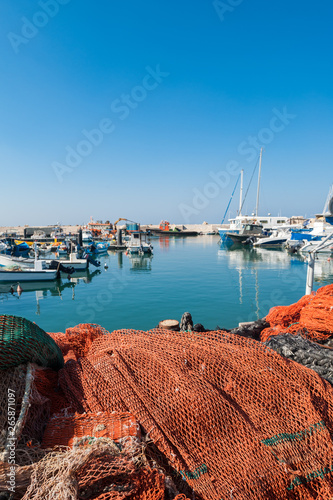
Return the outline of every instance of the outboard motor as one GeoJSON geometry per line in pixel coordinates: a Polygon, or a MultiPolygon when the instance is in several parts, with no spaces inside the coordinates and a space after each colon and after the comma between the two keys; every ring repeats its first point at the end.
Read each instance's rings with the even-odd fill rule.
{"type": "Polygon", "coordinates": [[[91,255],[87,254],[86,257],[89,263],[90,263],[96,267],[100,267],[100,261],[93,259],[91,255]]]}
{"type": "Polygon", "coordinates": [[[243,243],[243,245],[253,245],[253,244],[256,240],[258,238],[256,238],[252,236],[252,237],[247,238],[243,243]]]}
{"type": "Polygon", "coordinates": [[[75,270],[73,267],[65,266],[58,261],[54,260],[53,259],[50,263],[49,268],[51,270],[58,270],[58,276],[60,275],[60,271],[61,272],[65,273],[69,275],[74,274],[75,270]]]}

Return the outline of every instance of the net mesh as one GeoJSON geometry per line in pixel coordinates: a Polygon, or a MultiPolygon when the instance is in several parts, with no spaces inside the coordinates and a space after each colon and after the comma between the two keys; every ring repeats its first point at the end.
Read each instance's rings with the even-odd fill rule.
{"type": "Polygon", "coordinates": [[[151,469],[144,458],[140,443],[134,438],[122,451],[111,441],[107,442],[99,440],[90,446],[77,448],[63,452],[52,451],[34,467],[31,477],[31,482],[22,500],[45,499],[73,500],[80,499],[117,500],[164,500],[165,487],[163,475],[156,469],[151,469]]]}
{"type": "Polygon", "coordinates": [[[5,315],[0,315],[0,370],[4,370],[30,362],[57,370],[63,366],[64,362],[61,351],[54,340],[35,324],[30,321],[20,317],[5,315]]]}
{"type": "Polygon", "coordinates": [[[0,422],[1,427],[0,442],[0,461],[6,463],[12,457],[10,454],[14,442],[15,448],[15,464],[20,465],[31,464],[46,454],[41,448],[40,444],[46,424],[50,415],[50,405],[49,399],[40,394],[36,388],[35,383],[36,368],[31,365],[22,365],[2,372],[2,376],[0,380],[0,401],[1,405],[0,422]],[[11,392],[9,396],[9,389],[11,392]]]}
{"type": "Polygon", "coordinates": [[[90,413],[81,415],[77,414],[66,416],[55,414],[49,421],[43,437],[43,446],[47,448],[53,448],[56,446],[61,446],[72,447],[84,442],[88,444],[93,442],[98,438],[106,437],[114,441],[118,441],[129,436],[134,436],[140,439],[140,431],[138,423],[132,415],[128,413],[115,413],[104,412],[102,413],[90,413]]]}
{"type": "Polygon", "coordinates": [[[280,306],[272,308],[265,320],[270,324],[270,327],[263,330],[261,334],[261,341],[266,342],[271,336],[280,335],[285,333],[298,334],[310,340],[323,341],[331,337],[333,333],[333,285],[328,285],[321,288],[315,293],[303,297],[296,303],[289,306],[280,306]]]}
{"type": "MultiPolygon", "coordinates": [[[[331,359],[330,350],[313,346],[313,340],[320,341],[332,335],[333,285],[323,288],[290,306],[273,308],[267,317],[270,327],[262,332],[262,340],[287,331],[291,334],[284,343],[282,336],[269,343],[291,359],[286,359],[262,342],[222,331],[199,333],[155,329],[150,331],[120,330],[110,333],[97,325],[82,325],[51,335],[66,361],[63,367],[33,368],[29,365],[2,371],[4,376],[0,382],[0,402],[5,402],[7,386],[15,385],[18,404],[15,415],[20,422],[18,443],[25,454],[27,467],[17,468],[17,483],[21,498],[27,499],[170,500],[290,500],[332,500],[333,493],[333,387],[312,370],[293,361],[305,357],[301,335],[306,338],[306,361],[324,377],[323,368],[331,359]],[[43,450],[39,445],[43,434],[43,450]]],[[[4,464],[0,465],[0,490],[5,481],[4,464]]],[[[6,436],[2,433],[0,443],[4,447],[6,436]]],[[[7,426],[1,414],[0,425],[7,426]]],[[[21,359],[26,359],[26,353],[20,353],[21,359]]]]}
{"type": "MultiPolygon", "coordinates": [[[[331,498],[333,494],[332,468],[333,462],[332,428],[333,418],[333,391],[331,386],[310,370],[284,359],[261,343],[220,331],[201,334],[190,332],[174,332],[155,329],[148,332],[121,330],[95,340],[87,356],[76,362],[68,362],[62,371],[71,379],[74,372],[80,384],[78,404],[84,402],[89,411],[94,411],[97,402],[102,411],[128,411],[133,414],[167,460],[199,498],[212,500],[224,498],[244,499],[331,498]]],[[[75,403],[77,394],[74,390],[66,396],[75,403]]]]}

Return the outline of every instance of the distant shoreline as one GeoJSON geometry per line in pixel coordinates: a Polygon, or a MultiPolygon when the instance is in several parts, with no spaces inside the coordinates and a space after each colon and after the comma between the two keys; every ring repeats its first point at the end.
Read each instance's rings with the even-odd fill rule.
{"type": "MultiPolygon", "coordinates": [[[[173,229],[176,227],[193,231],[203,232],[203,233],[215,231],[216,233],[218,227],[221,227],[221,224],[215,223],[211,224],[209,223],[204,223],[200,224],[170,224],[170,228],[173,229]]],[[[46,227],[46,225],[42,226],[30,226],[27,225],[23,226],[0,226],[0,233],[15,233],[19,236],[23,236],[25,227],[35,227],[36,229],[46,227]]],[[[78,224],[76,225],[62,225],[60,226],[64,232],[64,233],[69,234],[69,233],[73,234],[77,233],[80,227],[84,227],[78,224]]],[[[142,230],[151,229],[158,229],[160,224],[141,224],[140,226],[142,230]]],[[[118,227],[120,227],[125,224],[119,224],[118,227]]],[[[223,225],[223,227],[227,227],[230,225],[223,225]]]]}

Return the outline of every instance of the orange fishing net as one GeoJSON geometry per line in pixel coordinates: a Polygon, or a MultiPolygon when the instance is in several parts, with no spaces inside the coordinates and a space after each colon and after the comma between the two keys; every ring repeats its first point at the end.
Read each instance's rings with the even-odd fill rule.
{"type": "Polygon", "coordinates": [[[49,453],[40,461],[33,466],[30,472],[31,480],[23,497],[19,496],[25,500],[59,500],[83,500],[87,499],[104,500],[165,500],[165,477],[157,468],[152,469],[147,463],[138,441],[134,440],[121,450],[112,442],[98,439],[90,446],[80,447],[64,451],[54,451],[49,453]]]}
{"type": "Polygon", "coordinates": [[[60,332],[56,333],[48,333],[56,342],[61,350],[64,356],[70,355],[68,359],[74,359],[73,353],[77,359],[86,355],[90,347],[95,339],[108,333],[103,327],[95,324],[80,324],[71,328],[67,328],[65,334],[60,332]]]}
{"type": "Polygon", "coordinates": [[[75,414],[70,416],[54,415],[49,421],[43,437],[43,447],[49,448],[53,448],[57,446],[65,446],[72,447],[79,444],[88,444],[99,438],[107,438],[114,441],[118,441],[129,436],[134,436],[140,439],[140,429],[138,424],[134,417],[128,413],[115,413],[104,412],[102,413],[90,413],[81,415],[75,414]]]}
{"type": "Polygon", "coordinates": [[[96,339],[86,356],[77,362],[69,361],[59,375],[65,381],[72,381],[66,396],[74,404],[84,406],[86,411],[95,411],[96,404],[104,412],[129,411],[137,420],[176,473],[182,477],[184,486],[192,488],[196,499],[213,500],[231,498],[235,500],[302,499],[330,500],[333,496],[333,388],[312,371],[281,357],[261,343],[224,332],[205,333],[164,331],[156,329],[148,332],[122,330],[96,339]]]}
{"type": "Polygon", "coordinates": [[[316,293],[302,297],[298,302],[289,306],[280,306],[272,308],[265,320],[270,324],[270,328],[264,329],[261,333],[261,341],[265,342],[272,336],[287,333],[299,333],[307,339],[319,341],[325,340],[333,335],[333,285],[329,285],[319,289],[316,293]]]}
{"type": "Polygon", "coordinates": [[[70,403],[67,400],[59,384],[58,377],[58,373],[50,369],[40,369],[36,368],[34,376],[34,381],[36,388],[40,394],[50,400],[50,412],[51,414],[60,412],[62,410],[70,407],[70,403]]]}
{"type": "Polygon", "coordinates": [[[157,469],[143,468],[137,471],[133,463],[126,458],[112,457],[99,457],[77,471],[78,479],[79,495],[83,490],[85,497],[91,498],[91,494],[95,489],[100,490],[104,487],[112,490],[92,497],[97,500],[164,500],[165,488],[164,481],[164,477],[157,469]]]}
{"type": "MultiPolygon", "coordinates": [[[[25,499],[51,498],[60,498],[64,487],[74,495],[70,498],[108,500],[165,500],[166,496],[180,500],[333,500],[333,387],[313,371],[282,357],[263,343],[222,331],[201,333],[191,332],[177,332],[155,329],[150,331],[120,330],[110,334],[97,325],[79,325],[63,333],[52,334],[65,358],[65,366],[56,373],[51,370],[36,370],[35,389],[41,397],[50,399],[53,414],[44,433],[43,446],[56,447],[36,464],[25,499]],[[58,453],[56,446],[70,446],[66,452],[58,453]],[[168,479],[174,486],[166,493],[168,479]],[[129,441],[133,449],[126,448],[129,441]]],[[[273,308],[267,317],[270,327],[262,332],[262,341],[277,333],[300,333],[312,340],[326,339],[333,334],[333,285],[323,288],[290,306],[273,308]]]]}

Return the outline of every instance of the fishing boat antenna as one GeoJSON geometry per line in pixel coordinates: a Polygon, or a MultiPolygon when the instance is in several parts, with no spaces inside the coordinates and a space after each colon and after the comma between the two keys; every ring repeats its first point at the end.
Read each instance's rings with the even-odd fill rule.
{"type": "Polygon", "coordinates": [[[260,187],[261,173],[262,155],[263,148],[262,147],[260,151],[259,162],[259,170],[258,179],[257,196],[256,205],[256,209],[255,213],[256,217],[258,216],[259,198],[260,187]]]}

